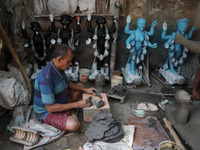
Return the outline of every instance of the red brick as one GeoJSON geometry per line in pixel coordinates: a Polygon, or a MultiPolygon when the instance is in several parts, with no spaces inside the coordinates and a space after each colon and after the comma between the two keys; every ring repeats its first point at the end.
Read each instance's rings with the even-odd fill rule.
{"type": "MultiPolygon", "coordinates": [[[[103,110],[107,112],[110,112],[110,106],[108,101],[107,96],[105,93],[101,93],[102,99],[105,103],[104,106],[103,106],[100,108],[96,108],[96,105],[95,104],[92,106],[88,108],[84,108],[83,111],[83,117],[85,122],[91,122],[93,117],[101,110],[103,110]]],[[[96,96],[89,94],[83,94],[83,99],[86,99],[91,96],[97,99],[97,98],[99,99],[101,99],[96,96]]]]}

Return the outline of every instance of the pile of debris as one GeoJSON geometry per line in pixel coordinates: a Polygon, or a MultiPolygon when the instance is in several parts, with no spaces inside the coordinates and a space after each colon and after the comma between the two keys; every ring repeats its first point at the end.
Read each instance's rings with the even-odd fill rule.
{"type": "Polygon", "coordinates": [[[115,118],[113,118],[111,113],[103,112],[105,111],[101,111],[94,117],[93,118],[91,123],[88,127],[85,133],[85,135],[87,139],[87,141],[91,142],[97,140],[103,140],[101,141],[112,143],[120,141],[123,138],[124,134],[124,133],[120,125],[115,118]]]}

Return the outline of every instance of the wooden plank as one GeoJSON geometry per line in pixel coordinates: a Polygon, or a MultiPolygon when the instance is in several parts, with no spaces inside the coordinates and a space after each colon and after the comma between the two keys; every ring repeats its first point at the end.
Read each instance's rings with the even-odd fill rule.
{"type": "Polygon", "coordinates": [[[130,117],[126,117],[125,123],[128,125],[133,125],[137,128],[136,129],[134,137],[133,148],[136,149],[140,149],[151,150],[158,149],[159,147],[159,145],[162,141],[169,140],[169,138],[166,132],[157,118],[155,117],[139,118],[135,116],[128,116],[130,117]],[[148,127],[149,122],[148,119],[151,118],[154,120],[157,129],[155,129],[152,127],[148,127]]]}
{"type": "Polygon", "coordinates": [[[166,126],[170,132],[174,139],[176,143],[180,146],[181,146],[182,150],[186,150],[186,149],[177,135],[172,126],[172,123],[167,120],[167,118],[163,118],[163,120],[166,126]]]}

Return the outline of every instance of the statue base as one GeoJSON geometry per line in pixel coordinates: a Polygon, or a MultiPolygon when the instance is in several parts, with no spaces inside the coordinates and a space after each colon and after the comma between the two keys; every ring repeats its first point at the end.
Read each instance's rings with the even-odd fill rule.
{"type": "Polygon", "coordinates": [[[177,73],[177,74],[172,73],[169,68],[166,62],[164,65],[164,66],[159,69],[159,71],[165,79],[170,85],[178,84],[181,85],[185,83],[185,78],[177,73]]]}
{"type": "Polygon", "coordinates": [[[142,71],[138,70],[137,72],[136,70],[136,74],[132,74],[130,71],[130,65],[127,64],[125,68],[122,68],[122,71],[125,83],[127,84],[131,84],[140,85],[142,82],[142,71]]]}

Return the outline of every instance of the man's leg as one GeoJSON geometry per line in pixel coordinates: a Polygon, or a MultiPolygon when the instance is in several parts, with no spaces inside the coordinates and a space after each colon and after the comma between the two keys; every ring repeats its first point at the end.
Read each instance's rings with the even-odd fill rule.
{"type": "Polygon", "coordinates": [[[73,113],[68,119],[66,123],[66,130],[69,131],[77,131],[80,127],[80,123],[76,115],[73,113]]]}
{"type": "MultiPolygon", "coordinates": [[[[70,115],[66,123],[66,130],[69,131],[77,131],[80,127],[80,123],[77,116],[76,115],[74,111],[72,111],[71,117],[70,115]]],[[[82,94],[82,92],[80,91],[72,91],[74,90],[70,91],[72,95],[72,101],[69,102],[74,102],[79,100],[82,94]]],[[[76,84],[82,87],[84,87],[83,83],[79,83],[81,82],[77,83],[76,84]]]]}
{"type": "Polygon", "coordinates": [[[59,112],[51,113],[47,116],[43,122],[52,126],[59,129],[63,130],[72,131],[76,131],[78,130],[80,126],[80,122],[79,122],[77,117],[71,110],[69,111],[63,112],[59,112]]]}

